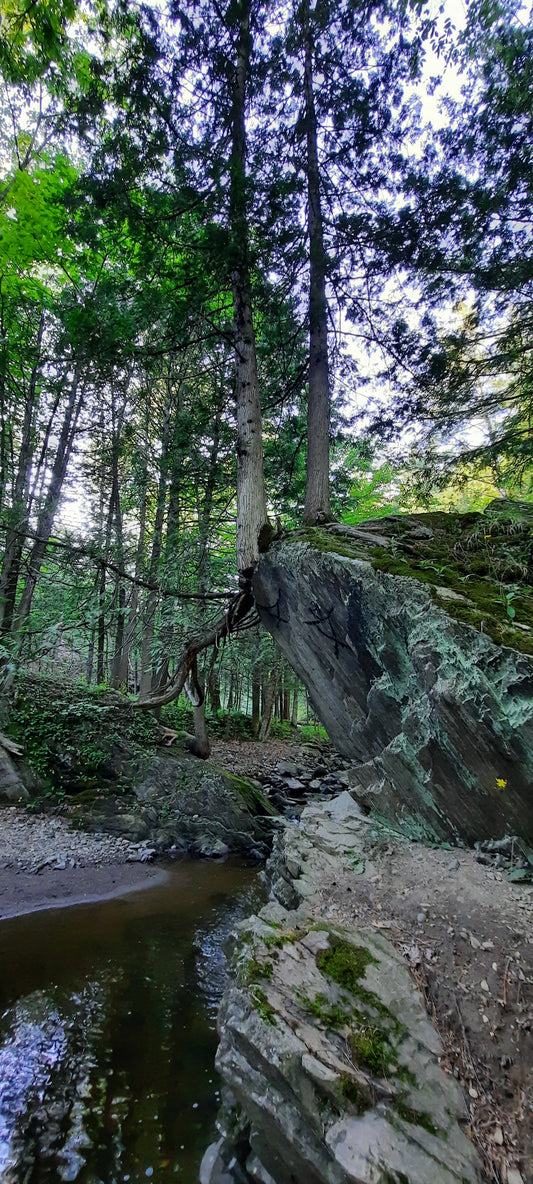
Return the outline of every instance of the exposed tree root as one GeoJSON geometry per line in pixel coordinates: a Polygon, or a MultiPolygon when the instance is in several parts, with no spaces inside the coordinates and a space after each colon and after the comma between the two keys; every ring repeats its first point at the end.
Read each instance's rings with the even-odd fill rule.
{"type": "Polygon", "coordinates": [[[231,635],[251,626],[256,623],[255,604],[250,581],[246,580],[242,589],[231,599],[223,616],[205,632],[192,637],[189,641],[178,662],[177,668],[172,678],[163,689],[138,700],[133,706],[138,708],[149,709],[160,707],[174,701],[184,689],[193,704],[195,720],[197,755],[210,755],[205,750],[206,746],[205,719],[203,712],[204,694],[199,684],[197,669],[197,658],[200,653],[211,647],[216,651],[231,635]]]}

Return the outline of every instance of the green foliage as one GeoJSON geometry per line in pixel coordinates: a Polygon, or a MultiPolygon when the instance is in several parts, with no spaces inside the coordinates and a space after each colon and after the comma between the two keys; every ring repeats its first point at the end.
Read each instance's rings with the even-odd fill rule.
{"type": "Polygon", "coordinates": [[[285,741],[291,740],[295,735],[295,727],[289,721],[285,720],[273,719],[270,728],[270,735],[272,739],[277,739],[285,741]]]}
{"type": "Polygon", "coordinates": [[[261,961],[255,958],[249,958],[239,964],[238,973],[239,984],[245,987],[257,983],[258,981],[271,979],[273,972],[273,967],[271,962],[261,961]]]}
{"type": "MultiPolygon", "coordinates": [[[[166,681],[186,637],[210,619],[211,606],[179,597],[227,589],[234,570],[236,473],[232,277],[236,244],[228,233],[228,131],[232,104],[226,66],[233,50],[231,26],[208,0],[161,17],[157,6],[4,0],[0,30],[0,145],[5,174],[0,191],[0,491],[2,670],[10,676],[16,663],[111,682],[132,691],[166,681]],[[34,578],[31,612],[17,625],[17,609],[34,578]],[[79,407],[67,418],[72,382],[79,383],[79,407]],[[195,101],[200,94],[204,110],[200,127],[195,101]],[[115,662],[122,636],[126,656],[115,662]]],[[[531,34],[510,6],[472,5],[458,54],[471,79],[468,108],[450,106],[437,153],[432,136],[417,142],[416,90],[427,43],[442,50],[438,25],[423,12],[380,0],[362,23],[356,5],[327,3],[311,12],[318,120],[322,128],[320,166],[330,298],[340,333],[331,354],[334,403],[331,432],[332,504],[352,524],[414,503],[413,480],[404,460],[396,465],[354,434],[350,415],[380,351],[388,381],[400,390],[400,403],[382,415],[382,431],[423,420],[441,442],[414,472],[421,490],[448,473],[458,424],[467,426],[469,492],[454,491],[477,510],[485,490],[512,492],[531,485],[531,232],[531,34]],[[470,447],[472,418],[488,435],[481,448],[470,447]],[[339,344],[352,330],[358,337],[353,357],[339,344]]],[[[260,11],[249,95],[253,117],[244,190],[270,507],[284,529],[298,523],[303,503],[308,370],[305,216],[305,127],[300,115],[303,55],[301,11],[293,10],[272,37],[260,11]]],[[[443,554],[421,553],[415,578],[473,593],[474,606],[455,606],[456,616],[529,653],[529,578],[515,546],[498,570],[495,541],[469,550],[455,579],[443,554]]],[[[252,667],[274,665],[274,653],[253,632],[219,654],[223,693],[232,708],[208,721],[221,737],[247,739],[252,667]]],[[[192,730],[191,710],[178,704],[161,713],[167,726],[192,730]]],[[[401,545],[391,554],[376,555],[384,570],[403,575],[410,566],[401,545]]],[[[292,740],[291,724],[273,720],[272,737],[292,740]]],[[[327,739],[323,729],[298,728],[300,740],[327,739]]],[[[96,737],[85,751],[91,770],[100,764],[96,737]]],[[[47,767],[46,740],[35,736],[36,760],[47,767]]]]}
{"type": "Polygon", "coordinates": [[[404,1121],[421,1127],[429,1133],[434,1135],[438,1135],[438,1129],[429,1114],[418,1111],[407,1105],[403,1099],[399,1098],[395,1102],[395,1108],[400,1118],[404,1121]]]}
{"type": "Polygon", "coordinates": [[[244,740],[253,738],[252,722],[250,717],[241,712],[230,712],[221,710],[214,716],[207,717],[210,730],[213,734],[226,739],[235,739],[244,740]]]}
{"type": "Polygon", "coordinates": [[[306,995],[302,997],[302,1003],[305,1008],[327,1028],[332,1029],[343,1029],[350,1025],[353,1018],[353,1013],[340,1003],[332,1003],[326,996],[321,993],[317,993],[313,999],[306,995]]]}
{"type": "Polygon", "coordinates": [[[350,1073],[346,1072],[339,1075],[339,1090],[341,1097],[351,1104],[358,1115],[362,1114],[372,1106],[372,1100],[369,1092],[361,1087],[360,1083],[356,1081],[350,1073]]]}
{"type": "Polygon", "coordinates": [[[106,690],[69,686],[41,677],[19,677],[14,709],[12,715],[15,733],[24,743],[30,764],[45,778],[53,783],[55,795],[63,785],[83,785],[101,775],[102,766],[109,760],[116,745],[122,753],[135,746],[151,747],[155,744],[158,729],[152,718],[144,713],[131,710],[125,700],[122,707],[116,703],[106,702],[106,690]]]}
{"type": "Polygon", "coordinates": [[[276,1013],[275,1009],[269,1002],[265,993],[261,988],[256,986],[251,990],[251,998],[252,1004],[259,1015],[264,1022],[272,1026],[276,1026],[276,1013]]]}
{"type": "Polygon", "coordinates": [[[326,743],[329,739],[326,729],[322,725],[318,724],[298,724],[298,735],[300,740],[305,743],[323,742],[326,743]]]}
{"type": "Polygon", "coordinates": [[[361,1068],[365,1068],[374,1076],[380,1078],[386,1076],[389,1070],[393,1056],[393,1051],[385,1033],[381,1029],[371,1026],[366,1026],[351,1032],[348,1038],[348,1043],[354,1063],[361,1068]]]}

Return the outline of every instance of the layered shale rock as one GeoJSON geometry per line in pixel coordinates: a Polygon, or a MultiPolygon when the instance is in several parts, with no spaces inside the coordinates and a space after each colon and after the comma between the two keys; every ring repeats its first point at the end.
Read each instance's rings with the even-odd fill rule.
{"type": "Polygon", "coordinates": [[[441,1044],[403,960],[386,939],[373,931],[326,921],[311,905],[339,868],[337,846],[343,863],[360,858],[366,846],[366,823],[347,794],[324,806],[310,807],[302,815],[302,830],[292,825],[278,838],[276,851],[269,864],[274,899],[256,916],[240,924],[230,979],[218,1019],[221,1038],[216,1062],[225,1082],[225,1105],[221,1120],[221,1139],[207,1153],[201,1170],[201,1184],[229,1184],[230,1180],[260,1184],[406,1184],[473,1184],[481,1178],[477,1154],[462,1129],[467,1114],[459,1086],[440,1066],[441,1044]],[[297,908],[287,909],[278,902],[290,883],[297,908]]]}
{"type": "Polygon", "coordinates": [[[275,544],[261,559],[254,578],[255,597],[263,621],[307,687],[316,710],[337,749],[352,761],[352,787],[368,807],[414,836],[473,842],[512,833],[530,841],[533,836],[533,599],[528,592],[531,564],[531,524],[526,513],[513,519],[505,509],[487,514],[395,516],[353,528],[339,526],[296,534],[275,544]]]}

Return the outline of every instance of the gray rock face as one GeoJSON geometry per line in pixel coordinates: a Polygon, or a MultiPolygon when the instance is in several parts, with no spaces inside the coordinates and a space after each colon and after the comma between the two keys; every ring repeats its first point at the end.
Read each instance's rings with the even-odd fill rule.
{"type": "Polygon", "coordinates": [[[533,658],[497,644],[480,631],[453,618],[435,601],[428,586],[413,579],[375,570],[369,561],[317,550],[301,541],[275,544],[261,559],[254,578],[254,591],[262,620],[306,685],[315,708],[337,749],[352,761],[357,796],[377,814],[399,825],[414,837],[475,840],[512,834],[533,839],[533,658]]]}
{"type": "Polygon", "coordinates": [[[339,855],[333,853],[342,835],[340,861],[366,851],[366,822],[347,793],[335,801],[304,810],[301,827],[288,824],[280,833],[268,868],[275,899],[238,927],[230,981],[219,1014],[220,1044],[216,1062],[225,1082],[225,1106],[219,1122],[222,1138],[206,1153],[200,1177],[205,1184],[349,1184],[479,1184],[481,1169],[476,1151],[461,1128],[468,1114],[457,1082],[440,1068],[441,1043],[403,960],[390,943],[376,932],[326,922],[317,906],[319,892],[339,873],[339,855]],[[279,885],[292,885],[295,908],[287,909],[280,902],[279,885]]]}
{"type": "Polygon", "coordinates": [[[282,929],[259,917],[250,919],[241,938],[236,969],[237,983],[226,994],[220,1016],[221,1041],[216,1064],[249,1122],[249,1162],[255,1155],[275,1184],[383,1184],[392,1180],[418,1184],[462,1184],[480,1179],[476,1153],[459,1126],[466,1113],[458,1084],[439,1067],[440,1043],[401,958],[383,938],[354,930],[316,930],[295,914],[286,913],[282,929]],[[350,968],[350,952],[353,957],[351,989],[334,981],[350,968]]]}
{"type": "Polygon", "coordinates": [[[0,744],[0,798],[9,802],[26,801],[29,796],[14,762],[7,751],[0,744]]]}

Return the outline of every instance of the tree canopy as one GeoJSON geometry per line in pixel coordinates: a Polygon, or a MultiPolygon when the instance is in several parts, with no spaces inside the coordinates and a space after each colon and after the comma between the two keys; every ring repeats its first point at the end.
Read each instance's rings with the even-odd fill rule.
{"type": "MultiPolygon", "coordinates": [[[[532,30],[522,5],[471,0],[462,27],[417,0],[321,0],[265,5],[256,0],[177,0],[146,5],[129,0],[66,0],[28,5],[8,0],[0,17],[1,156],[0,213],[0,621],[4,678],[22,661],[44,669],[61,669],[162,701],[179,687],[179,656],[188,637],[213,637],[231,702],[233,657],[221,648],[220,605],[232,604],[232,623],[255,629],[249,573],[276,531],[337,516],[347,521],[438,500],[531,494],[532,381],[532,30]]],[[[246,654],[250,705],[257,688],[253,646],[246,631],[238,643],[246,654]]],[[[208,657],[200,674],[220,705],[216,668],[208,657]]],[[[263,668],[265,685],[278,676],[275,656],[266,647],[263,668]]]]}

